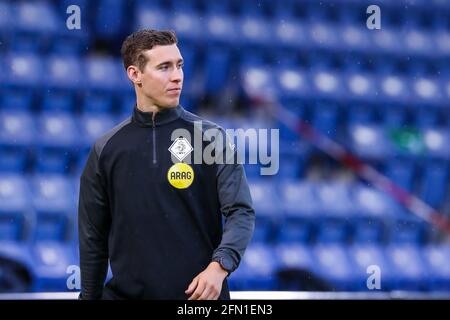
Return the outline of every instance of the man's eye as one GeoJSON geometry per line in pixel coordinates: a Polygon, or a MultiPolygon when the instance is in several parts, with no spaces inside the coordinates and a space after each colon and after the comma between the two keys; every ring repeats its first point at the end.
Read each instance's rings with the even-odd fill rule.
{"type": "Polygon", "coordinates": [[[183,68],[184,67],[184,63],[179,65],[178,64],[178,68],[183,68]]]}
{"type": "Polygon", "coordinates": [[[162,66],[161,65],[160,70],[167,70],[168,68],[168,66],[162,66]]]}

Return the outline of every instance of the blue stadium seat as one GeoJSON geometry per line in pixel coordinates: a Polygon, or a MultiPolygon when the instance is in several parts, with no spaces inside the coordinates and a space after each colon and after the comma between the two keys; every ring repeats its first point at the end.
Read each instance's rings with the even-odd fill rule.
{"type": "Polygon", "coordinates": [[[116,125],[115,118],[108,113],[102,114],[95,113],[95,114],[86,113],[81,115],[78,121],[79,123],[80,132],[83,148],[90,148],[96,140],[116,125]]]}
{"type": "Polygon", "coordinates": [[[282,100],[291,99],[297,99],[306,98],[310,97],[311,93],[311,87],[309,84],[309,74],[305,70],[298,68],[288,68],[282,67],[276,70],[275,69],[276,84],[282,100]]]}
{"type": "MultiPolygon", "coordinates": [[[[228,44],[235,44],[238,40],[239,30],[237,18],[219,11],[210,11],[213,9],[208,9],[205,17],[206,39],[207,43],[228,44]]],[[[208,1],[207,4],[213,3],[212,1],[208,1]]],[[[206,8],[210,8],[209,6],[206,8]]]]}
{"type": "Polygon", "coordinates": [[[292,243],[294,244],[283,244],[276,246],[275,250],[276,258],[278,261],[278,268],[277,273],[279,285],[279,290],[296,291],[318,291],[321,284],[315,273],[316,269],[316,265],[311,251],[311,247],[307,245],[298,244],[292,243]]]}
{"type": "Polygon", "coordinates": [[[42,106],[42,110],[65,111],[74,111],[75,109],[76,92],[84,87],[84,82],[82,79],[82,68],[80,60],[74,55],[59,55],[53,54],[46,59],[46,69],[50,71],[45,76],[45,81],[46,91],[43,98],[42,106]]]}
{"type": "Polygon", "coordinates": [[[230,277],[230,290],[277,290],[277,281],[275,273],[277,269],[278,262],[276,258],[275,252],[272,247],[260,244],[262,245],[254,245],[247,247],[246,252],[241,262],[240,266],[230,277]]]}
{"type": "Polygon", "coordinates": [[[29,201],[30,195],[26,179],[20,175],[8,174],[0,174],[0,240],[18,241],[23,240],[27,237],[27,226],[32,218],[31,206],[29,201]]]}
{"type": "Polygon", "coordinates": [[[79,135],[74,117],[70,113],[42,112],[38,118],[39,134],[40,139],[39,142],[41,146],[52,146],[71,147],[76,146],[76,142],[79,135]]]}
{"type": "Polygon", "coordinates": [[[132,85],[128,79],[122,64],[118,59],[106,58],[92,58],[87,60],[86,65],[88,74],[87,85],[88,90],[85,93],[82,108],[84,112],[98,112],[102,113],[107,112],[112,112],[114,107],[116,96],[119,100],[124,95],[129,95],[132,91],[132,85]]]}
{"type": "Polygon", "coordinates": [[[0,37],[3,38],[7,36],[3,33],[9,33],[12,25],[13,17],[11,2],[3,1],[1,2],[0,3],[0,12],[3,12],[0,16],[0,30],[2,30],[0,33],[0,37]]]}
{"type": "Polygon", "coordinates": [[[30,90],[37,88],[42,84],[43,74],[44,74],[42,62],[39,56],[32,54],[8,54],[5,58],[6,73],[6,78],[5,80],[8,85],[20,88],[26,88],[30,90]]]}
{"type": "Polygon", "coordinates": [[[52,55],[47,58],[46,63],[46,69],[48,72],[45,76],[45,82],[47,86],[51,89],[78,90],[77,89],[83,88],[84,84],[82,65],[78,57],[74,55],[69,56],[67,55],[63,56],[59,55],[52,55]]]}
{"type": "Polygon", "coordinates": [[[306,160],[304,159],[304,155],[300,153],[290,152],[280,152],[279,167],[279,171],[276,176],[282,181],[289,181],[298,180],[303,174],[306,160]]]}
{"type": "Polygon", "coordinates": [[[427,246],[423,248],[423,255],[426,262],[426,267],[430,269],[429,290],[437,291],[450,291],[450,247],[445,244],[439,244],[427,246]]]}
{"type": "Polygon", "coordinates": [[[394,159],[389,161],[386,165],[385,172],[386,176],[390,178],[395,183],[403,189],[408,191],[412,191],[415,173],[414,163],[410,161],[393,160],[394,159]]]}
{"type": "Polygon", "coordinates": [[[297,243],[292,243],[290,244],[281,244],[275,247],[275,252],[279,263],[278,265],[279,269],[293,269],[314,270],[316,265],[311,250],[311,246],[297,243]]]}
{"type": "Polygon", "coordinates": [[[86,113],[105,113],[112,112],[114,101],[113,95],[97,92],[90,92],[85,94],[83,98],[82,110],[86,113]]]}
{"type": "Polygon", "coordinates": [[[448,55],[450,52],[450,47],[448,44],[449,37],[448,32],[444,29],[439,29],[441,30],[437,30],[434,34],[434,36],[436,43],[436,49],[439,53],[441,56],[448,55]]]}
{"type": "Polygon", "coordinates": [[[348,247],[349,255],[354,266],[354,270],[359,280],[355,282],[355,286],[354,289],[360,291],[366,291],[376,289],[369,289],[369,285],[377,285],[376,280],[368,281],[370,276],[376,274],[374,273],[380,271],[380,290],[387,291],[392,289],[394,277],[390,263],[385,254],[384,247],[376,245],[363,243],[359,243],[348,247]]]}
{"type": "MultiPolygon", "coordinates": [[[[128,94],[123,94],[121,98],[119,100],[119,112],[122,116],[122,114],[126,114],[130,115],[133,109],[136,104],[136,97],[135,93],[130,93],[128,94]]],[[[121,121],[117,122],[120,123],[121,121]]]]}
{"type": "Polygon", "coordinates": [[[383,113],[383,125],[387,128],[398,128],[406,125],[406,114],[405,110],[402,109],[394,106],[388,106],[382,111],[383,113]]]}
{"type": "Polygon", "coordinates": [[[410,214],[409,216],[395,220],[392,224],[390,229],[390,238],[389,240],[391,244],[405,244],[422,245],[428,242],[430,238],[430,227],[428,222],[426,222],[420,218],[410,214]]]}
{"type": "Polygon", "coordinates": [[[71,158],[79,146],[79,131],[74,118],[69,113],[42,113],[38,119],[38,126],[39,138],[37,142],[36,167],[39,172],[45,172],[62,173],[67,172],[70,165],[71,158]]]}
{"type": "Polygon", "coordinates": [[[23,173],[26,169],[28,157],[27,148],[22,147],[8,146],[0,146],[0,171],[5,172],[23,173]]]}
{"type": "Polygon", "coordinates": [[[450,148],[448,148],[450,141],[450,134],[448,129],[443,128],[429,128],[422,131],[423,136],[423,140],[425,147],[425,151],[428,157],[432,159],[436,159],[449,160],[450,158],[450,148]]]}
{"type": "Polygon", "coordinates": [[[314,85],[313,89],[313,93],[316,98],[325,98],[339,99],[346,95],[345,87],[341,79],[342,78],[341,74],[334,70],[326,69],[322,69],[321,68],[312,71],[310,76],[311,80],[314,85]]]}
{"type": "Polygon", "coordinates": [[[194,0],[185,1],[181,0],[171,0],[167,2],[169,2],[169,6],[172,10],[177,11],[199,12],[201,12],[201,10],[200,5],[201,7],[203,5],[202,1],[194,0]]]}
{"type": "Polygon", "coordinates": [[[7,110],[12,110],[16,111],[21,110],[30,110],[33,106],[33,99],[34,97],[33,92],[24,88],[20,89],[21,88],[4,88],[2,91],[0,88],[0,108],[7,110]]]}
{"type": "Polygon", "coordinates": [[[350,239],[351,231],[351,226],[347,220],[343,218],[331,217],[327,217],[320,219],[317,223],[317,233],[315,237],[315,242],[321,244],[344,244],[349,243],[350,239]]]}
{"type": "Polygon", "coordinates": [[[256,216],[256,224],[259,225],[259,231],[256,227],[254,238],[255,242],[262,241],[260,240],[269,241],[273,240],[275,225],[281,221],[279,220],[283,217],[283,213],[278,206],[279,202],[279,198],[274,185],[268,181],[259,179],[257,180],[249,180],[249,185],[254,205],[255,212],[259,212],[256,216]]]}
{"type": "Polygon", "coordinates": [[[293,49],[283,48],[274,48],[270,53],[270,60],[274,66],[278,66],[281,70],[285,70],[287,71],[291,70],[295,68],[302,68],[306,65],[302,59],[302,55],[297,52],[297,51],[293,49]]]}
{"type": "MultiPolygon", "coordinates": [[[[279,131],[279,135],[280,143],[279,145],[280,151],[283,155],[300,155],[304,156],[307,151],[308,146],[305,142],[301,140],[300,133],[295,130],[298,128],[285,124],[284,119],[277,122],[276,126],[279,131]]],[[[295,102],[290,103],[286,101],[283,105],[283,109],[284,108],[291,112],[292,116],[291,120],[298,118],[298,121],[305,120],[304,115],[305,115],[304,108],[295,102]]],[[[281,166],[280,171],[284,170],[281,166]]],[[[284,158],[280,157],[283,162],[284,158]]]]}
{"type": "Polygon", "coordinates": [[[369,107],[362,105],[354,105],[349,108],[347,118],[348,123],[350,126],[354,126],[359,124],[362,125],[369,125],[374,122],[374,115],[373,110],[369,107]]]}
{"type": "Polygon", "coordinates": [[[11,43],[10,47],[12,51],[19,52],[35,52],[46,49],[46,45],[52,37],[58,31],[58,26],[62,25],[63,21],[58,16],[54,10],[54,8],[48,1],[39,1],[33,2],[26,1],[15,3],[12,8],[12,12],[14,19],[12,20],[13,42],[11,38],[11,43]]]}
{"type": "Polygon", "coordinates": [[[384,159],[389,157],[393,154],[392,146],[385,131],[381,126],[371,125],[353,124],[355,125],[349,125],[348,130],[348,137],[350,146],[355,153],[363,158],[376,159],[384,159]]]}
{"type": "Polygon", "coordinates": [[[336,106],[332,105],[323,105],[319,104],[314,107],[313,116],[312,123],[315,128],[316,129],[323,134],[328,136],[328,137],[332,138],[336,137],[337,133],[338,114],[338,110],[336,106]]]}
{"type": "MultiPolygon", "coordinates": [[[[283,48],[299,49],[303,49],[311,47],[310,35],[307,30],[306,25],[299,20],[293,17],[293,18],[290,17],[285,19],[280,19],[273,22],[273,26],[274,32],[273,36],[272,41],[276,41],[277,45],[283,48]]],[[[282,6],[285,4],[283,2],[282,6]]]]}
{"type": "Polygon", "coordinates": [[[47,91],[44,95],[41,105],[43,111],[54,111],[73,112],[75,107],[75,95],[69,92],[55,91],[47,91]]]}
{"type": "Polygon", "coordinates": [[[101,14],[96,15],[95,24],[95,30],[96,36],[101,38],[112,39],[115,37],[120,36],[125,26],[126,19],[125,15],[126,9],[131,9],[126,7],[126,1],[120,0],[98,0],[97,3],[97,12],[101,12],[101,14]]]}
{"type": "Polygon", "coordinates": [[[30,114],[26,112],[18,111],[5,111],[0,113],[0,171],[15,172],[23,172],[26,168],[29,154],[28,150],[34,146],[34,141],[36,134],[34,122],[30,114]]]}
{"type": "Polygon", "coordinates": [[[160,5],[157,1],[152,3],[145,3],[145,5],[136,5],[135,10],[135,21],[134,30],[138,30],[146,28],[162,30],[172,28],[172,26],[169,19],[170,15],[163,9],[161,3],[160,5]]]}
{"type": "Polygon", "coordinates": [[[208,48],[208,52],[205,61],[205,88],[207,93],[211,93],[213,94],[224,90],[224,87],[228,79],[229,75],[229,71],[231,67],[231,56],[230,51],[225,48],[217,47],[212,48],[208,48]]]}
{"type": "Polygon", "coordinates": [[[348,95],[348,98],[361,103],[366,102],[371,102],[375,99],[377,99],[378,93],[376,80],[372,74],[364,70],[360,71],[347,71],[342,74],[342,80],[345,84],[345,91],[348,95]]]}
{"type": "Polygon", "coordinates": [[[392,266],[392,270],[394,274],[393,289],[398,290],[405,290],[418,291],[425,290],[427,279],[429,275],[429,271],[426,267],[423,257],[421,253],[421,248],[417,246],[409,244],[396,244],[394,245],[389,245],[386,250],[389,263],[392,266]]]}
{"type": "Polygon", "coordinates": [[[435,46],[434,42],[427,31],[424,30],[417,26],[412,26],[407,29],[405,29],[399,32],[399,35],[403,41],[403,47],[406,51],[415,56],[429,55],[434,55],[435,46]]]}
{"type": "Polygon", "coordinates": [[[380,93],[379,98],[381,103],[383,101],[387,103],[391,102],[392,103],[408,103],[410,99],[410,95],[408,82],[405,78],[400,75],[394,74],[395,75],[389,74],[379,78],[380,93]]]}
{"type": "Polygon", "coordinates": [[[216,2],[210,1],[206,1],[204,2],[205,10],[208,14],[209,13],[230,14],[228,15],[234,14],[233,2],[231,1],[222,1],[216,2]]]}
{"type": "Polygon", "coordinates": [[[19,32],[33,33],[39,35],[55,33],[58,27],[59,21],[53,6],[48,2],[44,1],[32,2],[20,2],[15,4],[14,11],[14,29],[19,32]]]}
{"type": "Polygon", "coordinates": [[[188,41],[189,42],[197,42],[203,40],[204,32],[203,34],[204,25],[199,11],[194,8],[192,1],[176,1],[172,4],[173,8],[173,13],[170,19],[170,23],[177,34],[177,38],[182,42],[188,41]]]}
{"type": "Polygon", "coordinates": [[[110,57],[95,56],[86,58],[85,63],[86,77],[85,81],[87,86],[92,90],[96,90],[105,91],[111,93],[116,90],[116,86],[120,83],[119,80],[122,76],[122,69],[119,69],[119,66],[116,60],[110,57]]]}
{"type": "Polygon", "coordinates": [[[309,37],[315,47],[322,49],[344,49],[344,43],[339,42],[339,38],[336,35],[335,25],[322,20],[322,21],[314,19],[311,15],[310,20],[316,20],[314,21],[310,21],[309,25],[306,26],[309,31],[309,37]]]}
{"type": "Polygon", "coordinates": [[[268,4],[270,7],[271,11],[276,19],[283,20],[281,19],[285,20],[289,18],[294,19],[297,17],[296,6],[296,1],[290,0],[286,0],[282,2],[275,2],[269,1],[268,4]]]}
{"type": "Polygon", "coordinates": [[[248,17],[252,17],[263,18],[268,19],[271,12],[269,11],[271,8],[268,2],[269,1],[259,1],[261,2],[249,1],[243,2],[237,1],[239,5],[237,9],[238,9],[238,14],[239,16],[248,17]]]}
{"type": "Polygon", "coordinates": [[[276,233],[276,237],[277,243],[282,244],[290,244],[311,243],[314,236],[315,230],[315,226],[312,219],[306,219],[287,217],[279,224],[276,233]]]}
{"type": "Polygon", "coordinates": [[[283,214],[278,206],[279,201],[277,193],[274,185],[267,181],[262,180],[253,180],[249,181],[250,190],[255,207],[255,210],[258,211],[261,216],[279,216],[283,214]]]}
{"type": "Polygon", "coordinates": [[[265,72],[270,72],[272,67],[270,61],[271,54],[267,53],[255,48],[250,47],[243,51],[239,52],[239,60],[240,68],[244,70],[241,71],[246,71],[246,69],[255,67],[258,68],[264,68],[265,72]]]}
{"type": "Polygon", "coordinates": [[[369,187],[358,185],[354,188],[352,197],[358,211],[361,216],[380,218],[384,219],[385,218],[402,217],[405,213],[405,209],[401,207],[401,205],[388,195],[378,190],[369,187]]]}
{"type": "Polygon", "coordinates": [[[305,181],[299,182],[287,182],[281,186],[281,198],[282,207],[285,213],[288,217],[299,218],[305,217],[312,218],[316,217],[319,212],[320,207],[319,207],[315,191],[315,188],[313,184],[305,181]]]}
{"type": "Polygon", "coordinates": [[[33,283],[33,292],[55,292],[68,291],[69,289],[67,284],[71,269],[68,267],[73,266],[78,266],[79,261],[77,260],[73,250],[71,244],[64,244],[53,242],[43,241],[32,246],[31,253],[33,259],[35,280],[33,283]]]}
{"type": "Polygon", "coordinates": [[[422,129],[427,128],[431,128],[437,126],[439,121],[439,117],[435,110],[430,109],[430,108],[425,107],[423,108],[417,108],[415,111],[415,124],[417,127],[422,129]]]}
{"type": "Polygon", "coordinates": [[[318,183],[316,187],[316,198],[318,202],[319,210],[322,214],[331,217],[348,218],[355,214],[355,205],[353,204],[353,200],[351,196],[351,184],[343,181],[328,181],[318,183]]]}
{"type": "Polygon", "coordinates": [[[394,28],[396,27],[388,26],[383,27],[383,32],[373,32],[369,34],[371,37],[371,41],[374,45],[372,50],[384,54],[401,52],[403,45],[401,39],[400,40],[401,35],[394,28]]]}
{"type": "Polygon", "coordinates": [[[263,18],[265,17],[259,17],[252,15],[246,15],[239,18],[238,21],[238,34],[241,36],[237,39],[233,39],[235,44],[242,42],[249,46],[266,47],[271,46],[271,40],[275,37],[272,33],[273,27],[271,21],[263,18]]]}
{"type": "Polygon", "coordinates": [[[31,185],[33,192],[33,205],[37,215],[36,225],[34,227],[35,233],[33,238],[37,241],[65,241],[71,237],[73,218],[76,207],[76,199],[74,199],[74,187],[73,182],[69,179],[59,175],[36,175],[32,180],[31,185]]]}
{"type": "Polygon", "coordinates": [[[240,75],[244,91],[249,97],[256,98],[273,98],[276,94],[276,87],[273,78],[272,80],[271,70],[261,65],[256,65],[261,61],[256,61],[252,59],[254,61],[246,61],[241,64],[241,68],[240,75]]]}
{"type": "MultiPolygon", "coordinates": [[[[2,68],[2,70],[5,70],[6,66],[5,67],[4,55],[0,50],[0,68],[2,68]]],[[[5,82],[5,74],[3,71],[0,75],[0,83],[2,86],[5,82]]],[[[0,32],[0,36],[1,38],[1,34],[0,32]]],[[[1,105],[0,103],[0,107],[2,107],[1,105]]],[[[1,104],[1,99],[0,102],[1,104]]]]}
{"type": "Polygon", "coordinates": [[[420,196],[425,202],[434,207],[438,207],[442,205],[446,196],[448,188],[448,184],[449,168],[447,163],[443,162],[429,162],[425,167],[422,172],[423,175],[421,181],[420,190],[419,192],[420,196]]]}
{"type": "Polygon", "coordinates": [[[316,238],[316,241],[322,243],[345,243],[349,241],[350,231],[351,226],[348,221],[355,213],[355,207],[352,201],[350,191],[350,185],[344,182],[332,181],[326,183],[318,183],[316,187],[316,199],[317,199],[321,216],[318,222],[318,230],[316,238]]]}
{"type": "Polygon", "coordinates": [[[385,241],[387,236],[386,225],[387,222],[386,219],[382,218],[363,216],[359,216],[350,218],[350,223],[352,227],[352,243],[356,244],[367,245],[383,244],[385,241]]]}
{"type": "Polygon", "coordinates": [[[440,89],[440,84],[438,79],[434,79],[429,77],[419,77],[418,79],[413,81],[411,85],[413,90],[416,102],[422,105],[437,105],[441,103],[445,97],[442,93],[440,89]]]}
{"type": "Polygon", "coordinates": [[[355,267],[352,262],[347,251],[347,247],[336,244],[319,244],[313,247],[313,253],[316,264],[315,269],[318,275],[327,281],[328,281],[333,291],[347,291],[352,289],[355,285],[356,280],[355,267]]]}
{"type": "Polygon", "coordinates": [[[254,231],[252,238],[251,243],[256,244],[266,244],[273,243],[276,238],[277,227],[276,223],[273,219],[263,216],[256,216],[256,224],[257,226],[254,231]]]}
{"type": "Polygon", "coordinates": [[[336,27],[340,30],[336,32],[338,33],[341,45],[337,47],[341,49],[346,48],[350,48],[355,51],[362,52],[367,52],[372,49],[370,38],[370,31],[365,28],[360,28],[360,22],[353,23],[349,23],[339,24],[336,27]]]}

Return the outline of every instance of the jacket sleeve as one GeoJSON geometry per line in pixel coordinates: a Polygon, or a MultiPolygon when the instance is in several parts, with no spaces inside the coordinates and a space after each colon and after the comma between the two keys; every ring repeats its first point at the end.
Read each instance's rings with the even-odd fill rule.
{"type": "Polygon", "coordinates": [[[253,208],[251,196],[243,165],[238,163],[235,147],[225,134],[225,144],[224,153],[226,156],[223,164],[218,164],[217,177],[217,184],[220,207],[221,212],[225,218],[222,239],[220,244],[213,254],[212,261],[219,261],[230,274],[237,268],[252,237],[255,225],[255,212],[253,208]]]}
{"type": "Polygon", "coordinates": [[[80,189],[78,213],[78,223],[81,279],[81,299],[101,299],[104,282],[106,278],[108,267],[108,238],[111,221],[106,189],[102,182],[98,167],[98,156],[95,145],[91,150],[83,172],[80,179],[80,189]]]}

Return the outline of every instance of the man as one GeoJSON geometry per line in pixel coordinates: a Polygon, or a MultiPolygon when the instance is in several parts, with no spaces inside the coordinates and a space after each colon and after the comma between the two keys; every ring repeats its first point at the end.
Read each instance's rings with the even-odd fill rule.
{"type": "MultiPolygon", "coordinates": [[[[183,81],[183,60],[178,48],[175,34],[169,31],[141,30],[130,35],[123,43],[121,51],[126,72],[135,89],[137,102],[130,117],[96,141],[91,151],[80,180],[79,217],[80,264],[82,285],[80,299],[229,299],[226,277],[237,268],[253,233],[255,216],[243,166],[234,162],[211,163],[187,161],[196,150],[184,136],[174,140],[172,133],[181,128],[195,136],[201,118],[183,109],[179,102],[183,81]],[[113,278],[104,286],[109,261],[113,278]],[[222,214],[225,221],[222,229],[222,214]]],[[[216,129],[226,138],[223,129],[208,121],[202,121],[202,135],[209,129],[216,129]]],[[[231,143],[225,143],[223,153],[235,159],[236,153],[231,143]]],[[[201,145],[202,150],[208,145],[206,140],[201,145]]]]}

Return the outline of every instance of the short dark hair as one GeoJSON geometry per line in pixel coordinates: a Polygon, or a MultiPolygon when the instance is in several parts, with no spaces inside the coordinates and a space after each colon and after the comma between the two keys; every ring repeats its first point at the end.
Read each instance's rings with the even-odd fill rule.
{"type": "Polygon", "coordinates": [[[152,49],[154,46],[161,45],[168,45],[177,44],[177,38],[175,32],[171,30],[162,30],[144,29],[135,32],[128,36],[123,43],[121,49],[121,53],[125,70],[131,65],[136,65],[142,71],[147,63],[147,59],[143,52],[143,51],[152,49]]]}

